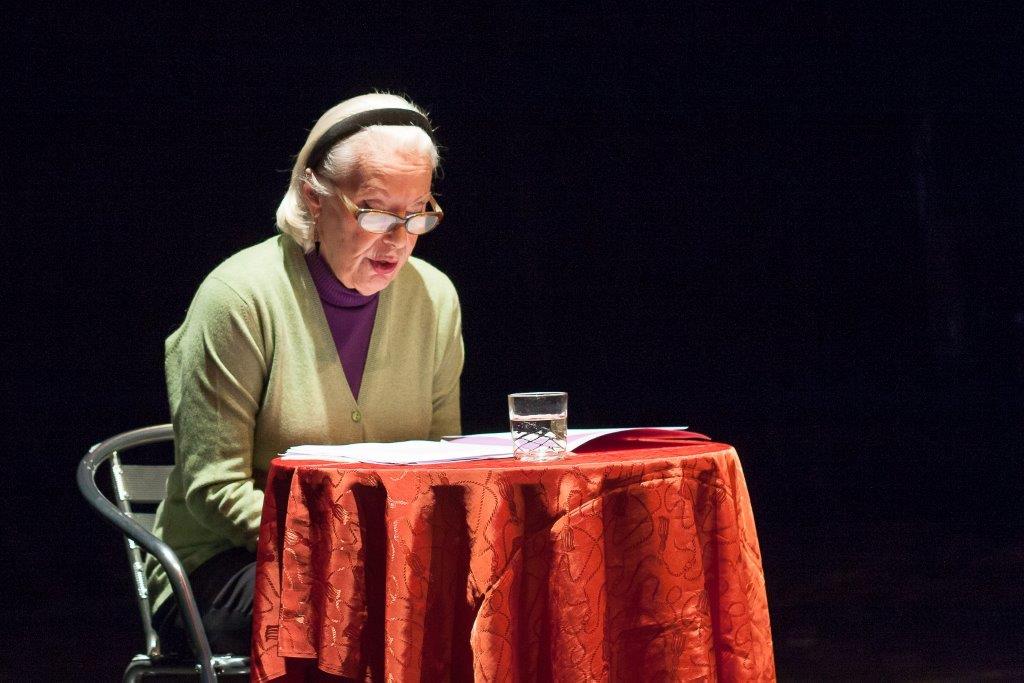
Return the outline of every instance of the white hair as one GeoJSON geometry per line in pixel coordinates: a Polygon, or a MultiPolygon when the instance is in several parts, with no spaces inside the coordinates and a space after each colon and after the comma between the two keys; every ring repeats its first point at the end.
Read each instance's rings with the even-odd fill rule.
{"type": "Polygon", "coordinates": [[[325,112],[314,126],[297,157],[291,173],[288,189],[276,211],[276,222],[279,229],[292,238],[308,253],[315,248],[315,227],[313,218],[302,196],[302,185],[308,180],[316,193],[326,197],[330,192],[316,177],[323,177],[338,185],[346,185],[348,181],[358,176],[364,161],[383,152],[419,157],[435,171],[439,162],[439,153],[430,136],[419,127],[404,125],[375,125],[369,126],[333,145],[311,178],[305,174],[309,152],[325,131],[340,120],[361,112],[382,108],[397,108],[410,109],[426,115],[424,111],[411,102],[399,96],[385,93],[375,93],[355,97],[342,102],[325,112]]]}

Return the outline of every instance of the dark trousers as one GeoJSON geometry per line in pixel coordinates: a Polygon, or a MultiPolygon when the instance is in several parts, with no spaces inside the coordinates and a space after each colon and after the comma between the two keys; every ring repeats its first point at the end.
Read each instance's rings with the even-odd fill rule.
{"type": "MultiPolygon", "coordinates": [[[[251,644],[252,610],[255,567],[255,554],[243,548],[234,548],[213,557],[188,575],[211,647],[213,654],[249,655],[251,644]]],[[[162,652],[184,654],[191,651],[187,633],[175,598],[173,594],[154,614],[153,623],[160,637],[162,652]]]]}

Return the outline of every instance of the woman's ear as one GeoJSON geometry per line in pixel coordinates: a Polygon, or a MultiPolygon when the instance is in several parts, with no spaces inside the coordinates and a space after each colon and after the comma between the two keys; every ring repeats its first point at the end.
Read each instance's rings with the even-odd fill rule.
{"type": "Polygon", "coordinates": [[[303,179],[300,188],[301,195],[307,209],[311,216],[315,218],[319,217],[322,207],[322,198],[313,188],[308,179],[303,179]]]}

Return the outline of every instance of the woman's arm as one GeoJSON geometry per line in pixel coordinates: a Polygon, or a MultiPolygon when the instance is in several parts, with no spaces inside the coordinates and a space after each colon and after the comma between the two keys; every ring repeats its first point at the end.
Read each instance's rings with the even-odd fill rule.
{"type": "Polygon", "coordinates": [[[460,379],[464,362],[464,349],[461,324],[461,309],[453,287],[451,293],[451,304],[443,314],[438,324],[440,359],[434,372],[432,403],[432,419],[429,439],[438,440],[444,435],[461,434],[460,399],[460,379]]]}
{"type": "Polygon", "coordinates": [[[267,371],[264,357],[261,331],[249,304],[228,285],[212,276],[200,286],[182,328],[168,340],[166,370],[176,448],[176,461],[181,470],[187,508],[201,524],[239,546],[255,547],[263,501],[263,492],[255,487],[252,469],[252,454],[255,421],[267,371]]]}

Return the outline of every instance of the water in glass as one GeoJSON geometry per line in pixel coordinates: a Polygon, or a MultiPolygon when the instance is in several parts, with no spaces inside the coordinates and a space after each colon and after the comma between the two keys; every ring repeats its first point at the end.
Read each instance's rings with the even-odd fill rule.
{"type": "Polygon", "coordinates": [[[541,461],[562,458],[566,449],[567,415],[563,414],[517,415],[511,415],[511,428],[515,451],[520,459],[541,461]]]}

